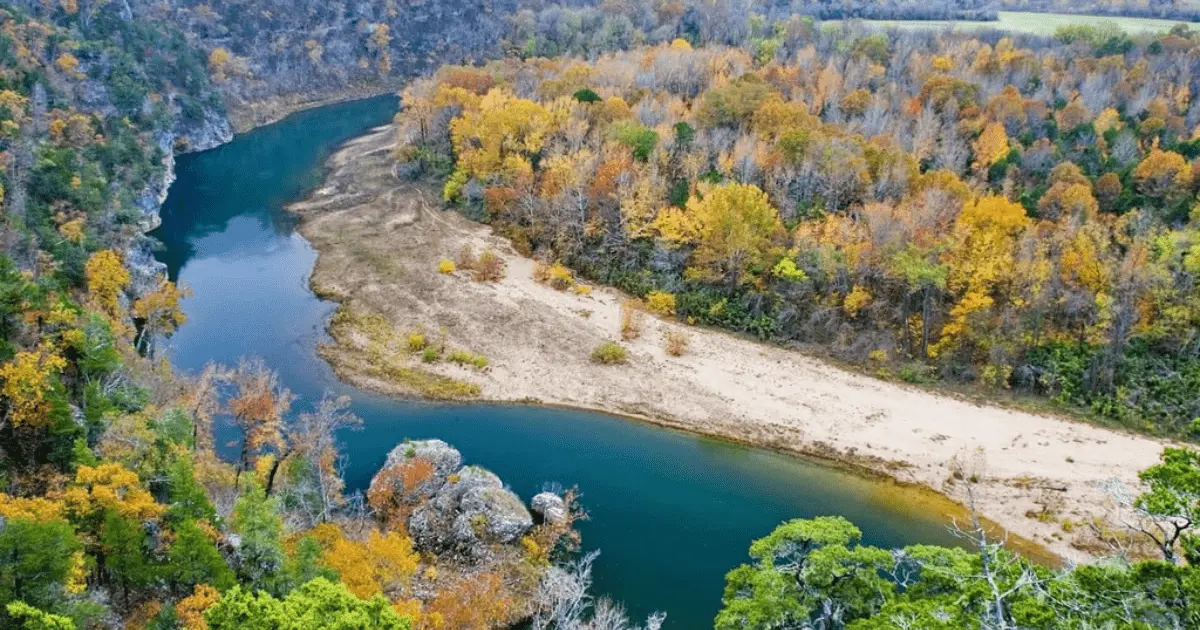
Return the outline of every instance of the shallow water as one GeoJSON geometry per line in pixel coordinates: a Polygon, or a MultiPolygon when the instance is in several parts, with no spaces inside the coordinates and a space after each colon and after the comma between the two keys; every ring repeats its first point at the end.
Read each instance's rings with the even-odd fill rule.
{"type": "Polygon", "coordinates": [[[158,255],[175,277],[196,292],[183,303],[189,320],[170,342],[169,355],[177,367],[193,371],[209,361],[232,363],[242,356],[262,356],[306,406],[325,392],[350,395],[365,426],[342,436],[349,459],[347,478],[349,489],[363,489],[390,449],[405,438],[441,438],[461,450],[467,462],[490,468],[526,500],[549,483],[578,487],[591,519],[581,524],[585,548],[603,550],[595,566],[596,592],[617,598],[638,616],[665,609],[669,628],[708,628],[720,604],[724,573],[747,559],[747,546],[787,518],[841,514],[862,527],[867,543],[890,546],[918,543],[953,543],[938,510],[897,488],[794,458],[585,411],[485,404],[437,405],[395,400],[343,385],[315,352],[334,305],[314,297],[307,281],[317,254],[294,230],[295,221],[280,208],[320,184],[322,162],[342,142],[390,120],[398,102],[391,96],[309,110],[239,137],[225,147],[178,158],[178,177],[163,208],[163,225],[153,234],[166,245],[158,255]]]}

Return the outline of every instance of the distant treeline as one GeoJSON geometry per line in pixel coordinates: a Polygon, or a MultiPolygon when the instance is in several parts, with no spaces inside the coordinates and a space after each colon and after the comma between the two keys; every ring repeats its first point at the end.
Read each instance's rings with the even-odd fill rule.
{"type": "Polygon", "coordinates": [[[1189,3],[1185,0],[1172,1],[1154,0],[1108,0],[1090,1],[1068,0],[999,0],[1000,8],[1004,10],[1091,15],[1102,15],[1168,19],[1186,21],[1200,21],[1200,6],[1189,3]]]}

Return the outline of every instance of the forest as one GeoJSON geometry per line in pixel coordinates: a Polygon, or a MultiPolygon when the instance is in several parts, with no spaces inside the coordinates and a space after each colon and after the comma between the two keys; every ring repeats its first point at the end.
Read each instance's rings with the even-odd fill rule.
{"type": "Polygon", "coordinates": [[[205,52],[168,24],[133,21],[101,6],[63,2],[54,21],[41,21],[16,9],[0,8],[0,200],[4,209],[0,240],[0,627],[45,630],[105,628],[294,628],[493,628],[524,620],[557,627],[629,627],[618,605],[587,596],[591,561],[565,562],[580,540],[571,523],[583,515],[569,497],[546,494],[538,522],[496,476],[424,443],[400,444],[367,493],[346,491],[338,435],[359,425],[343,397],[299,402],[260,359],[183,375],[157,356],[158,345],[186,322],[180,301],[189,294],[147,262],[145,231],[154,225],[173,154],[215,127],[224,106],[214,86],[221,79],[205,52]],[[219,457],[223,422],[232,422],[241,438],[234,457],[219,457]],[[405,523],[421,513],[423,538],[415,541],[405,523]],[[457,518],[468,521],[466,532],[447,533],[457,518]]]}
{"type": "Polygon", "coordinates": [[[1034,395],[1113,424],[1164,435],[1189,436],[1200,413],[1197,275],[1200,271],[1196,163],[1200,103],[1192,97],[1198,37],[1183,26],[1141,44],[1116,31],[1083,27],[1063,28],[1054,39],[944,32],[873,32],[850,25],[820,27],[796,18],[780,23],[752,16],[744,47],[694,47],[688,40],[585,59],[508,59],[477,67],[446,67],[404,90],[398,158],[408,175],[444,178],[444,199],[509,235],[520,250],[642,297],[667,294],[674,317],[827,353],[884,376],[916,383],[968,384],[978,389],[1034,395]]]}
{"type": "MultiPolygon", "coordinates": [[[[185,324],[180,288],[144,262],[146,241],[173,151],[214,145],[229,107],[267,95],[406,77],[450,59],[480,64],[444,67],[404,89],[398,170],[437,182],[447,202],[499,229],[525,252],[653,300],[669,316],[830,354],[888,378],[1032,394],[1112,423],[1163,435],[1193,438],[1198,430],[1200,213],[1195,204],[1200,116],[1192,76],[1200,37],[1184,27],[1143,42],[1114,31],[1072,27],[1051,39],[984,34],[876,32],[855,23],[823,26],[812,18],[987,18],[994,7],[978,3],[606,2],[599,6],[532,3],[298,3],[285,12],[269,2],[159,3],[61,0],[0,8],[0,334],[0,626],[27,629],[440,628],[634,629],[619,605],[588,594],[592,555],[579,556],[575,520],[584,517],[569,491],[515,534],[479,513],[453,538],[437,533],[445,501],[459,507],[465,491],[497,496],[501,480],[429,443],[399,445],[365,494],[346,490],[338,435],[359,424],[341,397],[299,402],[261,360],[178,375],[157,354],[157,343],[185,324]],[[220,421],[230,420],[243,437],[232,458],[218,456],[220,421]]],[[[838,517],[788,522],[750,547],[751,563],[731,571],[716,628],[926,628],[1195,627],[1200,624],[1197,523],[1200,465],[1193,451],[1169,448],[1128,503],[1128,521],[1102,533],[1117,561],[1059,572],[1013,556],[971,523],[963,527],[966,549],[865,547],[858,528],[838,517]]]]}

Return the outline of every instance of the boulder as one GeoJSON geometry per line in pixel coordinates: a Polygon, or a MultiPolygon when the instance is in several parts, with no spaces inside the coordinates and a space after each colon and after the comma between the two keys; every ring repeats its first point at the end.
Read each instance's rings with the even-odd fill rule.
{"type": "Polygon", "coordinates": [[[442,440],[432,439],[405,442],[398,445],[389,453],[384,464],[371,480],[371,489],[375,490],[380,483],[400,484],[400,480],[390,473],[395,471],[398,467],[412,465],[415,460],[421,459],[429,462],[433,469],[430,476],[406,493],[402,487],[396,489],[407,502],[417,502],[434,497],[450,477],[462,464],[461,453],[442,440]]]}
{"type": "Polygon", "coordinates": [[[566,522],[569,516],[567,507],[564,500],[556,494],[551,492],[543,492],[534,496],[531,502],[532,511],[540,518],[541,522],[553,524],[560,524],[566,522]]]}
{"type": "Polygon", "coordinates": [[[518,496],[503,487],[501,480],[494,474],[481,468],[472,466],[464,468],[450,476],[433,498],[413,512],[408,523],[409,532],[419,548],[435,550],[457,550],[472,558],[481,557],[489,544],[508,544],[516,541],[533,526],[532,516],[518,496]]]}

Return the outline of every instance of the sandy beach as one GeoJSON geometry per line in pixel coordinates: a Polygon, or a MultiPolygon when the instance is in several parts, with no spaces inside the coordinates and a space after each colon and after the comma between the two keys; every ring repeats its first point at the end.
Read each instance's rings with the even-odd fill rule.
{"type": "MultiPolygon", "coordinates": [[[[545,403],[615,412],[682,429],[821,458],[924,486],[961,501],[966,478],[977,478],[977,507],[990,520],[1070,561],[1090,558],[1086,520],[1105,515],[1109,501],[1103,484],[1113,478],[1136,486],[1137,472],[1155,462],[1163,441],[1059,418],[982,405],[850,372],[792,350],[647,315],[638,338],[621,342],[630,353],[627,365],[600,365],[589,360],[592,349],[605,340],[620,340],[620,292],[598,286],[585,296],[534,282],[535,261],[521,256],[489,228],[445,209],[432,187],[399,181],[392,172],[390,127],[350,143],[330,159],[326,184],[292,209],[303,217],[301,231],[320,253],[311,284],[320,294],[340,300],[346,312],[381,316],[399,336],[420,328],[450,346],[486,356],[490,365],[483,370],[444,362],[423,365],[419,355],[395,357],[419,369],[477,385],[480,399],[545,403]],[[494,283],[475,282],[467,272],[438,273],[439,260],[455,257],[464,245],[497,251],[507,263],[504,279],[494,283]],[[683,356],[669,356],[662,340],[667,331],[683,332],[690,340],[683,356]]],[[[371,337],[348,327],[334,334],[337,344],[322,351],[344,379],[365,387],[404,395],[413,391],[371,369],[371,337]]]]}

